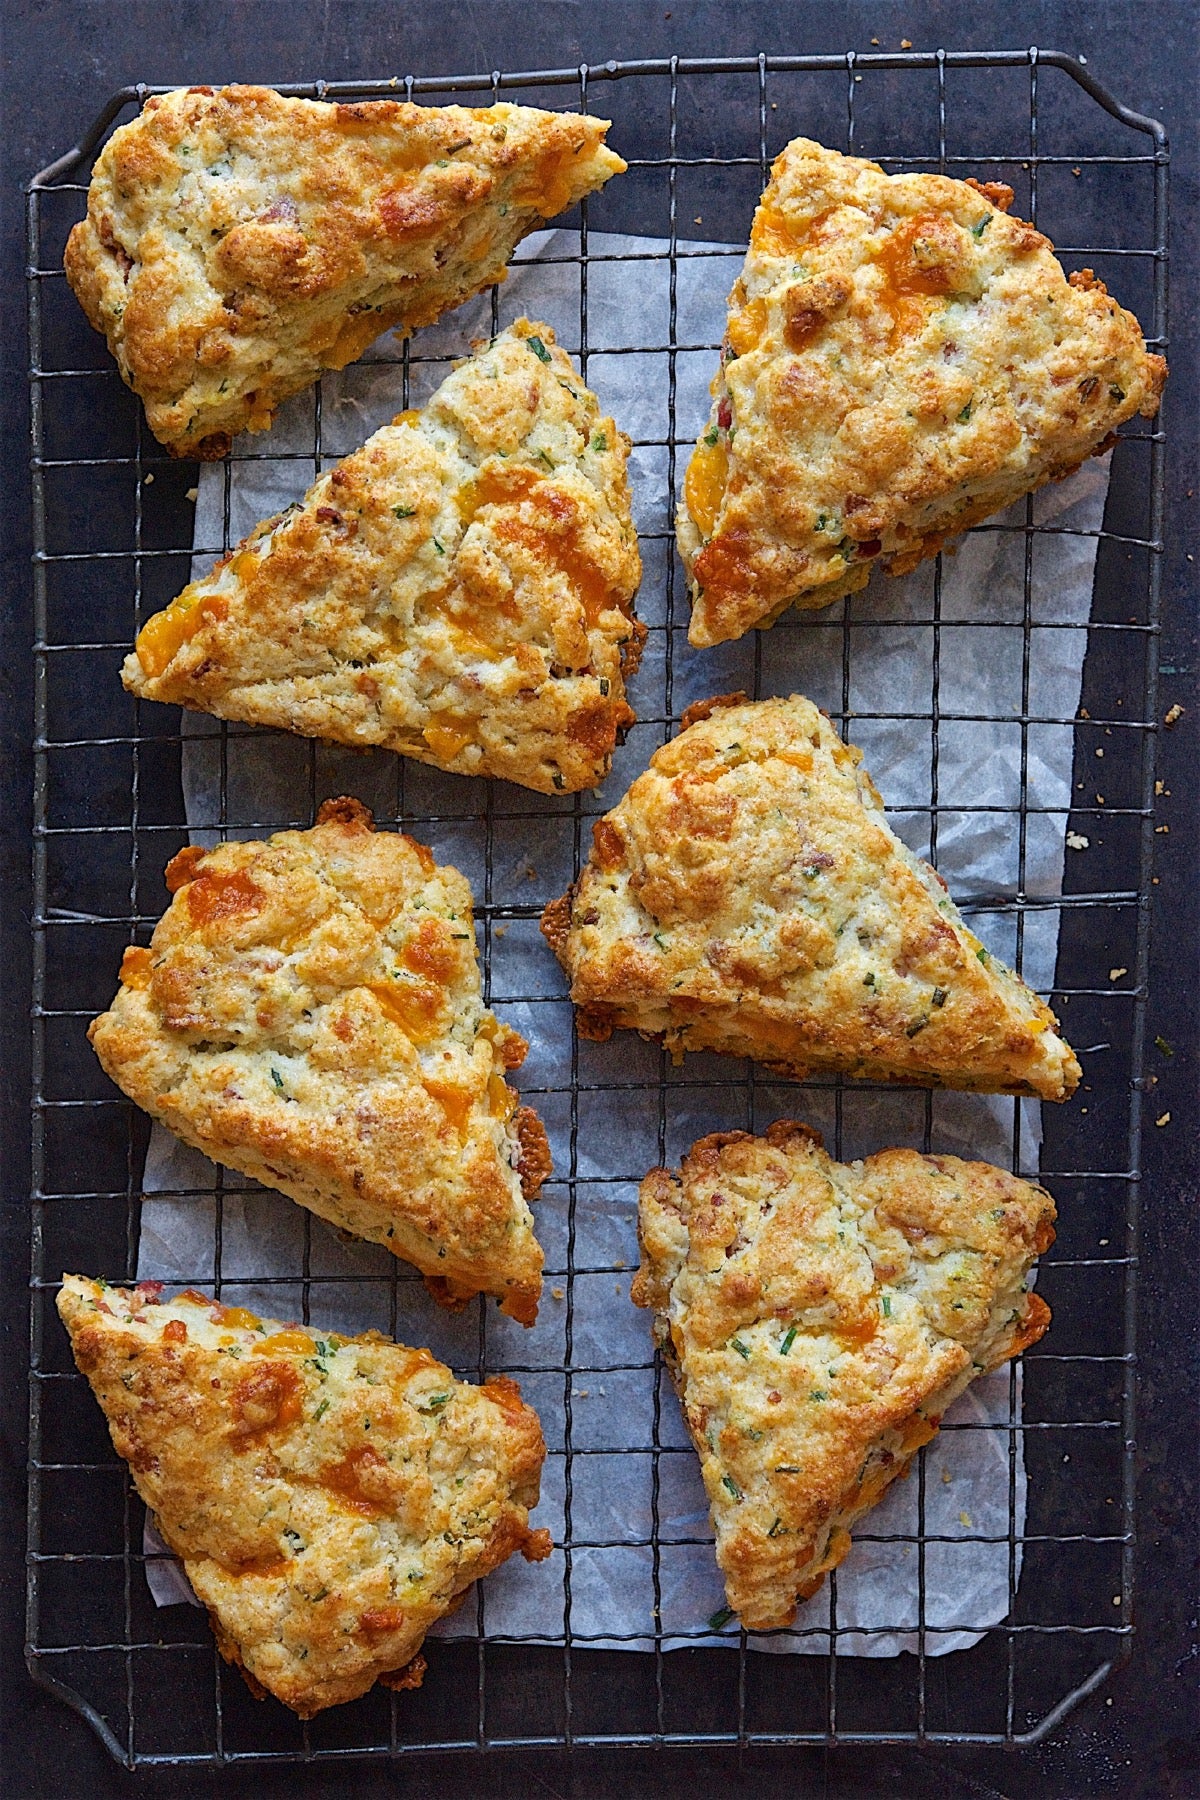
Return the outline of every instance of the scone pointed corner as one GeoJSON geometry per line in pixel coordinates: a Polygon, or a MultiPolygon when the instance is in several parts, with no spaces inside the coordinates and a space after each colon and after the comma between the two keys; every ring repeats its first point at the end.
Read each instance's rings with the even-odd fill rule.
{"type": "Polygon", "coordinates": [[[603,1038],[620,1026],[660,1039],[674,1054],[703,1049],[753,1057],[794,1078],[824,1070],[872,1080],[1066,1099],[1080,1080],[1079,1066],[1049,1007],[985,947],[961,918],[940,878],[894,834],[857,749],[842,742],[826,716],[801,696],[755,702],[729,695],[696,708],[682,733],[662,747],[616,807],[594,826],[592,851],[572,891],[546,908],[541,925],[568,977],[580,1035],[603,1038]]]}
{"type": "Polygon", "coordinates": [[[641,572],[627,471],[629,444],[543,323],[521,318],[457,365],[423,408],[404,413],[318,479],[301,501],[256,530],[144,625],[123,669],[123,684],[137,696],[359,747],[380,746],[451,772],[498,777],[550,795],[597,786],[609,771],[615,746],[634,719],[624,684],[637,667],[646,630],[632,612],[641,572]]]}
{"type": "Polygon", "coordinates": [[[151,431],[174,454],[213,458],[226,454],[237,432],[266,429],[281,401],[311,385],[325,368],[341,369],[391,326],[410,334],[501,279],[511,251],[528,231],[598,189],[627,166],[604,142],[608,120],[499,103],[487,108],[423,107],[396,99],[340,104],[283,96],[266,87],[195,87],[149,98],[136,118],[113,133],[92,170],[86,217],[71,232],[64,255],[67,278],[93,326],[104,334],[125,380],[142,397],[151,431]]]}
{"type": "Polygon", "coordinates": [[[780,154],[754,217],[746,261],[730,295],[727,331],[710,417],[688,465],[677,523],[678,547],[693,590],[690,642],[709,647],[771,623],[789,606],[822,607],[865,586],[874,566],[903,574],[957,535],[1107,448],[1117,427],[1137,414],[1154,416],[1167,372],[1163,357],[1148,352],[1137,318],[1116,303],[1090,269],[1066,275],[1046,237],[1008,212],[1011,188],[929,174],[887,175],[876,165],[798,138],[780,154]]]}
{"type": "Polygon", "coordinates": [[[536,1319],[543,1263],[529,1207],[551,1167],[545,1129],[504,1078],[524,1060],[527,1044],[483,1006],[469,886],[455,868],[437,865],[428,848],[399,833],[374,830],[371,813],[346,797],[325,802],[312,829],[179,852],[165,871],[172,902],[147,945],[125,951],[119,993],[87,1034],[107,1074],[139,1107],[212,1159],[281,1192],[340,1228],[383,1246],[421,1270],[438,1300],[454,1307],[477,1293],[495,1295],[505,1313],[529,1325],[536,1319]]]}
{"type": "Polygon", "coordinates": [[[426,1349],[409,1349],[373,1331],[358,1337],[263,1318],[188,1290],[168,1301],[156,1281],[129,1290],[68,1274],[57,1301],[75,1359],[105,1414],[114,1446],[210,1617],[221,1655],[241,1668],[255,1694],[272,1694],[304,1719],[367,1692],[378,1681],[401,1688],[419,1685],[424,1669],[419,1649],[429,1627],[456,1606],[467,1588],[517,1551],[533,1562],[550,1553],[549,1534],[528,1524],[538,1498],[545,1446],[537,1416],[508,1377],[476,1386],[460,1381],[426,1349]]]}
{"type": "Polygon", "coordinates": [[[734,1131],[698,1140],[678,1171],[654,1170],[642,1182],[639,1200],[640,1265],[632,1298],[654,1312],[654,1337],[664,1351],[701,1464],[729,1606],[750,1629],[783,1628],[851,1548],[850,1531],[935,1434],[947,1407],[976,1377],[1030,1346],[1049,1325],[1049,1307],[1026,1286],[1033,1260],[1053,1242],[1054,1203],[1045,1191],[987,1164],[894,1148],[845,1166],[827,1157],[818,1134],[792,1121],[779,1121],[762,1137],[734,1131]]]}

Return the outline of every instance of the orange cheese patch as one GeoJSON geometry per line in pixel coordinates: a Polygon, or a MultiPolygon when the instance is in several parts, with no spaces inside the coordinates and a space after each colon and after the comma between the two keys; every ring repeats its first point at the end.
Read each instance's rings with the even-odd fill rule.
{"type": "Polygon", "coordinates": [[[703,536],[711,538],[724,496],[728,475],[729,460],[727,448],[721,440],[714,444],[701,442],[693,453],[686,472],[684,494],[688,512],[703,536]]]}

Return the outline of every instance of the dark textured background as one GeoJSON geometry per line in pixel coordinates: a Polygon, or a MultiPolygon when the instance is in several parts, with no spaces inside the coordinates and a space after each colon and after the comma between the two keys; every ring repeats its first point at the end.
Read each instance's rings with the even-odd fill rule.
{"type": "Polygon", "coordinates": [[[14,1799],[124,1795],[541,1795],[690,1795],[699,1779],[731,1794],[919,1797],[1200,1796],[1197,1421],[1197,949],[1195,761],[1200,708],[1194,696],[1197,449],[1196,369],[1197,87],[1200,12],[1190,0],[1124,4],[870,3],[723,4],[700,0],[660,4],[509,0],[343,0],[225,0],[207,11],[147,0],[30,4],[5,6],[2,209],[3,379],[9,470],[0,511],[4,558],[2,832],[4,953],[0,959],[4,1181],[0,1216],[3,1562],[0,1578],[0,1791],[14,1799]],[[883,48],[1023,48],[1032,43],[1082,55],[1124,103],[1164,119],[1172,138],[1173,201],[1169,501],[1160,712],[1178,699],[1189,711],[1161,743],[1160,772],[1166,785],[1156,874],[1150,1033],[1172,1044],[1174,1056],[1156,1058],[1151,1119],[1170,1110],[1172,1125],[1148,1134],[1144,1164],[1136,1641],[1132,1661],[1045,1744],[1028,1751],[917,1749],[751,1752],[742,1763],[723,1752],[525,1754],[333,1768],[130,1776],[115,1766],[84,1722],[30,1684],[23,1667],[23,1539],[27,1228],[27,1123],[29,607],[22,189],[32,173],[72,144],[113,90],[128,82],[261,81],[469,72],[499,66],[553,67],[609,58],[866,50],[874,36],[883,48]]]}

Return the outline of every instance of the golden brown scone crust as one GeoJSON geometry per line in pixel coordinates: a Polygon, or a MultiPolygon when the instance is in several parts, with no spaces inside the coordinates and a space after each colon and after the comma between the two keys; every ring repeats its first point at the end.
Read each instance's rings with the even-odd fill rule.
{"type": "Polygon", "coordinates": [[[1049,1308],[1025,1287],[1031,1263],[1053,1240],[1054,1203],[1045,1191],[986,1164],[894,1148],[846,1166],[825,1155],[819,1135],[802,1125],[780,1120],[761,1138],[737,1131],[696,1142],[679,1172],[654,1169],[640,1186],[641,1264],[633,1285],[634,1303],[655,1310],[654,1333],[668,1360],[702,1468],[729,1605],[751,1629],[790,1625],[798,1599],[810,1596],[850,1548],[849,1530],[936,1431],[943,1411],[972,1380],[1040,1338],[1049,1322],[1049,1308]]]}
{"type": "Polygon", "coordinates": [[[636,668],[645,631],[630,611],[641,573],[626,468],[629,444],[580,379],[549,327],[522,319],[457,366],[422,411],[405,413],[317,481],[299,505],[268,521],[145,626],[123,669],[124,686],[139,696],[362,747],[380,745],[453,772],[498,776],[547,793],[593,787],[607,775],[617,734],[635,719],[625,699],[624,675],[636,668]]]}
{"type": "Polygon", "coordinates": [[[497,1295],[503,1311],[529,1325],[536,1318],[543,1260],[527,1205],[548,1171],[544,1129],[503,1078],[524,1059],[527,1044],[482,1005],[469,883],[408,836],[372,830],[371,814],[355,800],[326,801],[312,830],[281,832],[265,842],[227,842],[210,851],[185,848],[167,868],[172,901],[147,947],[126,950],[119,991],[110,1009],[92,1023],[88,1036],[107,1074],[137,1105],[207,1156],[289,1196],[340,1228],[380,1244],[421,1270],[438,1300],[457,1306],[477,1291],[497,1295]]]}
{"type": "Polygon", "coordinates": [[[760,1059],[799,1079],[813,1071],[836,1071],[866,1079],[1066,1098],[1081,1073],[1050,1009],[986,949],[965,925],[936,874],[893,834],[857,748],[843,743],[825,715],[800,695],[751,703],[732,695],[689,711],[694,721],[659,751],[616,808],[594,827],[594,846],[575,889],[546,909],[542,926],[569,978],[581,1034],[601,1038],[620,1025],[658,1036],[672,1052],[707,1049],[760,1059]]]}
{"type": "Polygon", "coordinates": [[[141,396],[153,434],[176,455],[223,456],[237,431],[265,429],[280,401],[312,384],[325,368],[342,369],[390,326],[408,335],[502,278],[512,249],[529,230],[601,186],[627,165],[604,145],[607,120],[514,106],[428,108],[393,99],[341,105],[284,97],[265,87],[186,88],[148,100],[138,117],[112,134],[93,170],[86,218],[70,233],[65,260],[66,275],[93,326],[105,335],[127,383],[141,396]]]}
{"type": "Polygon", "coordinates": [[[1115,427],[1135,414],[1155,415],[1166,373],[1164,359],[1147,353],[1138,320],[1115,302],[1088,269],[1066,278],[1044,235],[1005,212],[1012,190],[929,174],[885,175],[878,166],[799,138],[782,151],[755,215],[745,266],[730,295],[727,337],[708,426],[693,455],[678,516],[678,543],[694,593],[689,641],[709,646],[772,623],[789,604],[817,608],[863,587],[877,561],[898,575],[937,552],[942,543],[1105,448],[1115,427]]]}
{"type": "Polygon", "coordinates": [[[519,1550],[531,1561],[550,1553],[549,1533],[528,1528],[546,1450],[536,1413],[522,1402],[516,1383],[501,1376],[479,1387],[460,1382],[425,1349],[409,1349],[372,1331],[355,1338],[268,1320],[189,1292],[164,1303],[157,1283],[126,1290],[68,1274],[57,1301],[77,1361],[105,1413],[113,1442],[210,1616],[222,1655],[303,1717],[360,1696],[382,1677],[391,1685],[417,1685],[424,1667],[416,1656],[427,1630],[472,1584],[519,1550]]]}

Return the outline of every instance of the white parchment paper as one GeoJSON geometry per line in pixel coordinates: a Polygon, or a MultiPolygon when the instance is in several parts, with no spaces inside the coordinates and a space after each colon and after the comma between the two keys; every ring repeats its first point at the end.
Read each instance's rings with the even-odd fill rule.
{"type": "MultiPolygon", "coordinates": [[[[391,1312],[393,1261],[382,1249],[343,1238],[281,1195],[245,1185],[155,1127],[144,1180],[138,1276],[203,1287],[220,1279],[225,1299],[289,1318],[308,1308],[315,1324],[351,1332],[374,1326],[431,1349],[465,1375],[513,1368],[541,1417],[549,1449],[536,1523],[551,1527],[557,1550],[540,1566],[512,1560],[483,1583],[478,1601],[436,1628],[439,1635],[513,1635],[635,1649],[686,1642],[738,1641],[736,1623],[711,1630],[724,1604],[701,1481],[676,1402],[665,1383],[657,1398],[648,1319],[627,1298],[636,1252],[636,1183],[661,1155],[674,1162],[701,1133],[800,1116],[846,1159],[894,1144],[921,1144],[928,1120],[934,1149],[1036,1168],[1041,1134],[1037,1103],[970,1095],[845,1092],[839,1129],[832,1089],[748,1079],[742,1063],[695,1055],[660,1083],[660,1053],[629,1033],[577,1048],[577,1127],[571,1127],[572,1022],[561,973],[531,918],[481,929],[491,1003],[532,1045],[519,1083],[547,1122],[557,1171],[536,1210],[548,1271],[539,1324],[527,1331],[490,1310],[447,1316],[406,1268],[391,1312]],[[566,1185],[574,1156],[576,1201],[572,1226],[566,1185]]],[[[661,240],[592,234],[586,280],[589,384],[636,444],[629,464],[646,571],[637,609],[653,630],[630,696],[641,720],[660,721],[713,692],[803,693],[847,721],[904,839],[936,862],[984,941],[1044,992],[1053,982],[1073,743],[1071,723],[1031,725],[1022,744],[1025,505],[971,536],[945,562],[939,589],[932,564],[819,614],[792,615],[772,631],[701,653],[686,646],[687,596],[678,570],[670,594],[669,397],[675,390],[679,470],[707,413],[708,388],[740,248],[688,244],[672,291],[661,240]],[[1018,805],[1024,753],[1028,803],[1023,888],[1047,906],[1027,912],[1019,947],[1015,913],[996,910],[1020,883],[1018,805]]],[[[918,1476],[896,1482],[856,1535],[852,1555],[787,1632],[751,1635],[755,1650],[824,1652],[835,1621],[839,1654],[890,1655],[925,1644],[927,1655],[967,1647],[1009,1611],[1010,1533],[1024,1530],[1025,1487],[1016,1384],[1004,1370],[979,1381],[953,1407],[918,1476]],[[919,1617],[917,1537],[922,1514],[924,1545],[925,1610],[919,1617]]],[[[308,823],[312,801],[347,792],[403,823],[470,878],[478,901],[535,907],[564,890],[573,873],[574,805],[497,783],[486,783],[276,734],[187,717],[183,783],[191,838],[202,843],[308,823]]],[[[269,434],[238,440],[239,459],[203,468],[197,500],[194,573],[402,408],[422,403],[473,338],[491,334],[491,304],[485,296],[415,339],[407,398],[396,343],[383,338],[361,362],[322,381],[318,418],[313,394],[287,403],[269,434]]],[[[1035,497],[1028,699],[1032,718],[1071,721],[1078,707],[1096,547],[1109,473],[1104,459],[1035,497]]],[[[581,286],[577,233],[553,231],[527,239],[500,295],[500,325],[523,313],[553,325],[563,346],[578,354],[581,286]]],[[[583,797],[585,816],[612,806],[668,732],[660,722],[634,726],[602,791],[583,797]]],[[[192,1597],[177,1564],[156,1556],[146,1567],[160,1605],[192,1597]]]]}

